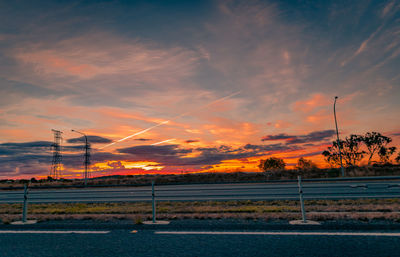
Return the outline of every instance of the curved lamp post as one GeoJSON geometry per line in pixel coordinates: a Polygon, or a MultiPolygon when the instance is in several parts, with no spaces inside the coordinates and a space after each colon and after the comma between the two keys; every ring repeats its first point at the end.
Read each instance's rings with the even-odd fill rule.
{"type": "Polygon", "coordinates": [[[334,115],[336,130],[337,138],[337,142],[338,146],[339,154],[341,169],[341,174],[343,178],[344,176],[344,168],[342,162],[341,148],[339,136],[337,123],[336,114],[335,105],[336,107],[336,101],[338,98],[338,96],[335,96],[334,105],[334,115]]]}
{"type": "Polygon", "coordinates": [[[89,160],[89,145],[88,140],[86,134],[83,133],[79,131],[73,129],[70,131],[78,133],[84,136],[85,140],[85,158],[84,162],[85,166],[84,179],[84,183],[85,187],[87,185],[88,171],[88,166],[90,161],[89,160]]]}

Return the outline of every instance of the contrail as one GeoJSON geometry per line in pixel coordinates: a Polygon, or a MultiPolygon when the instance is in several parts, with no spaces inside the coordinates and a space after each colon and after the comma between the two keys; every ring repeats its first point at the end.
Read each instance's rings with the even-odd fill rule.
{"type": "Polygon", "coordinates": [[[169,139],[162,141],[151,144],[152,145],[157,145],[168,142],[176,140],[173,138],[171,139],[169,139]]]}
{"type": "Polygon", "coordinates": [[[115,144],[119,142],[121,142],[128,139],[141,134],[146,132],[152,129],[167,123],[170,121],[168,120],[169,121],[165,121],[148,128],[131,135],[124,138],[118,140],[102,147],[98,149],[103,149],[107,147],[115,144]]]}
{"type": "Polygon", "coordinates": [[[170,119],[171,120],[164,121],[153,126],[126,137],[118,140],[109,144],[99,148],[99,149],[103,149],[110,146],[120,142],[124,141],[128,139],[146,132],[150,130],[165,124],[174,120],[181,117],[185,116],[189,114],[197,111],[204,108],[232,97],[240,93],[242,91],[238,91],[234,93],[216,100],[212,102],[202,106],[194,110],[186,112],[170,119]]]}

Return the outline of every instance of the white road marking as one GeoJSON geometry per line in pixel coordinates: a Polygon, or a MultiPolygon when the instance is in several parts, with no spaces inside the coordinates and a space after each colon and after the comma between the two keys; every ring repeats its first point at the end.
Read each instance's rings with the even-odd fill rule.
{"type": "Polygon", "coordinates": [[[156,231],[155,234],[177,234],[200,235],[302,235],[325,236],[383,236],[400,237],[400,233],[394,233],[362,232],[228,232],[206,231],[156,231]]]}
{"type": "Polygon", "coordinates": [[[0,230],[0,234],[106,234],[111,232],[109,231],[89,231],[75,230],[77,231],[72,230],[68,231],[58,230],[47,230],[49,231],[41,230],[0,230]]]}

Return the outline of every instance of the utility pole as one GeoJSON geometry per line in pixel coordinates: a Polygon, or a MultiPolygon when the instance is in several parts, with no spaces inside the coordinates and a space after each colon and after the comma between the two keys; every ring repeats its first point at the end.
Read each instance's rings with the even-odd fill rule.
{"type": "Polygon", "coordinates": [[[85,170],[84,173],[84,184],[86,187],[87,183],[87,180],[89,176],[89,172],[88,168],[90,164],[90,145],[87,138],[86,134],[83,133],[79,131],[71,129],[73,130],[70,131],[78,133],[84,136],[85,140],[85,146],[84,163],[85,170]]]}
{"type": "Polygon", "coordinates": [[[152,182],[152,222],[155,223],[156,223],[156,207],[155,196],[154,183],[154,179],[152,182]]]}
{"type": "Polygon", "coordinates": [[[28,183],[24,185],[24,194],[23,209],[22,218],[22,222],[25,223],[27,222],[27,209],[28,193],[28,183]]]}
{"type": "Polygon", "coordinates": [[[304,206],[304,203],[303,194],[301,181],[301,177],[299,174],[298,179],[299,196],[301,206],[302,220],[303,223],[307,223],[306,214],[304,206]]]}
{"type": "Polygon", "coordinates": [[[62,135],[61,137],[62,132],[58,130],[52,129],[52,131],[54,134],[54,143],[52,144],[53,152],[52,167],[51,165],[50,175],[52,178],[57,179],[61,178],[61,174],[62,164],[61,165],[62,160],[61,147],[62,135]]]}
{"type": "Polygon", "coordinates": [[[338,146],[339,154],[341,169],[341,174],[343,178],[345,174],[344,173],[344,169],[342,161],[341,148],[341,146],[339,136],[337,121],[336,116],[336,112],[335,108],[336,104],[336,100],[338,99],[338,96],[335,96],[334,105],[334,115],[336,130],[337,138],[337,142],[338,146]]]}

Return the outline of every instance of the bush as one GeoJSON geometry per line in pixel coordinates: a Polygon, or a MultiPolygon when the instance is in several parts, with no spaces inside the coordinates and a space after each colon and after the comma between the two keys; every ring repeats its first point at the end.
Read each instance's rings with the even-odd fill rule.
{"type": "Polygon", "coordinates": [[[314,163],[310,160],[304,159],[306,158],[301,157],[298,161],[297,166],[296,164],[296,169],[301,170],[312,170],[317,168],[316,164],[314,163]]]}
{"type": "Polygon", "coordinates": [[[264,172],[281,170],[285,169],[285,163],[283,159],[274,157],[271,157],[265,160],[260,160],[260,163],[258,167],[264,172]]]}

